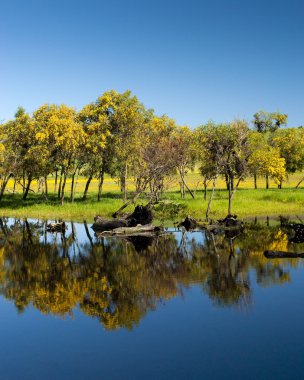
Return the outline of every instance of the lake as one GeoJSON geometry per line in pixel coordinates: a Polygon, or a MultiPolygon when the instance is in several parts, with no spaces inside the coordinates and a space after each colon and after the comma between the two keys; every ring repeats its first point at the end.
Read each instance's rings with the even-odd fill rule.
{"type": "Polygon", "coordinates": [[[87,223],[68,223],[66,234],[46,232],[46,221],[0,218],[0,335],[1,379],[108,379],[299,379],[304,377],[303,351],[304,347],[304,281],[303,258],[266,259],[264,250],[304,252],[304,243],[293,242],[291,229],[282,228],[278,222],[261,219],[249,222],[242,234],[201,231],[187,232],[170,229],[159,237],[107,238],[97,237],[87,223]]]}

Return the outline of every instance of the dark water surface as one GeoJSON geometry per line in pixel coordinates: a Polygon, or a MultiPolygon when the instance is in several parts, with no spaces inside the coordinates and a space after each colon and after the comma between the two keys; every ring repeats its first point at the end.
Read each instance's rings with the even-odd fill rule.
{"type": "Polygon", "coordinates": [[[0,379],[108,379],[304,379],[304,282],[303,259],[266,259],[262,253],[267,249],[296,252],[304,252],[304,243],[290,243],[291,233],[277,224],[267,227],[263,221],[253,224],[238,236],[202,231],[185,233],[174,231],[157,238],[98,238],[86,224],[69,223],[66,235],[45,233],[45,222],[1,218],[0,226],[0,379]]]}

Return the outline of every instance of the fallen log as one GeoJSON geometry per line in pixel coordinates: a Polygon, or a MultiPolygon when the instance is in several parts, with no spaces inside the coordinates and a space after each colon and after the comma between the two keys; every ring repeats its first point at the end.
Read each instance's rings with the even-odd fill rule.
{"type": "Polygon", "coordinates": [[[121,227],[113,229],[108,231],[104,231],[98,234],[98,236],[151,236],[152,234],[159,233],[163,231],[163,228],[158,226],[149,225],[141,226],[143,225],[138,225],[134,227],[121,227]]]}
{"type": "Polygon", "coordinates": [[[265,257],[270,259],[281,258],[304,258],[304,253],[287,252],[281,251],[273,251],[267,250],[263,253],[265,257]]]}
{"type": "Polygon", "coordinates": [[[145,206],[139,205],[140,206],[136,206],[132,214],[131,214],[125,218],[127,220],[132,223],[136,223],[135,225],[139,224],[144,225],[150,224],[151,223],[153,219],[153,215],[151,210],[149,206],[145,206]]]}
{"type": "Polygon", "coordinates": [[[127,227],[128,225],[128,221],[124,219],[117,219],[107,220],[100,218],[94,218],[96,219],[92,226],[92,229],[95,231],[106,231],[115,229],[121,227],[127,227]]]}
{"type": "Polygon", "coordinates": [[[132,214],[129,215],[124,218],[119,219],[115,218],[110,220],[105,219],[97,215],[94,219],[94,223],[91,228],[96,231],[106,231],[121,227],[134,227],[138,225],[146,225],[151,223],[153,219],[152,212],[148,206],[136,206],[132,214]]]}

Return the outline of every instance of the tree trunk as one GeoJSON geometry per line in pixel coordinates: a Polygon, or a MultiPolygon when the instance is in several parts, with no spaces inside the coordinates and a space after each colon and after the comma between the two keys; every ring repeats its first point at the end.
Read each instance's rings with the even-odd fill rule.
{"type": "Polygon", "coordinates": [[[78,182],[78,178],[80,169],[78,169],[76,175],[76,180],[74,186],[73,197],[72,202],[74,202],[75,197],[76,189],[78,182]]]}
{"type": "Polygon", "coordinates": [[[127,177],[127,165],[126,163],[121,174],[120,183],[121,181],[121,189],[123,197],[124,204],[126,202],[127,198],[127,191],[126,187],[127,177]]]}
{"type": "Polygon", "coordinates": [[[62,168],[60,175],[58,190],[58,199],[62,198],[61,197],[61,190],[62,182],[63,170],[62,168]]]}
{"type": "Polygon", "coordinates": [[[45,194],[47,198],[48,196],[48,188],[47,175],[44,177],[45,183],[45,194]]]}
{"type": "Polygon", "coordinates": [[[304,181],[304,176],[298,183],[295,188],[298,188],[303,181],[304,181]]]}
{"type": "Polygon", "coordinates": [[[179,170],[180,177],[181,179],[180,186],[181,194],[181,198],[184,199],[185,197],[185,190],[184,177],[185,173],[184,175],[184,169],[182,168],[180,169],[179,170]]]}
{"type": "Polygon", "coordinates": [[[213,180],[212,189],[208,203],[206,213],[206,221],[208,221],[209,215],[211,204],[213,197],[216,184],[216,182],[218,177],[218,173],[214,178],[213,180]]]}
{"type": "Polygon", "coordinates": [[[102,189],[104,180],[104,167],[103,164],[99,175],[98,193],[98,202],[100,202],[102,193],[102,189]]]}
{"type": "Polygon", "coordinates": [[[206,202],[207,196],[207,181],[205,178],[203,182],[204,190],[204,199],[206,202]]]}
{"type": "Polygon", "coordinates": [[[255,172],[254,175],[254,188],[257,189],[258,188],[257,185],[257,176],[255,172]]]}
{"type": "Polygon", "coordinates": [[[61,196],[60,201],[61,199],[61,205],[63,205],[64,204],[65,188],[67,176],[67,173],[64,172],[63,177],[63,181],[61,191],[61,196]]]}
{"type": "Polygon", "coordinates": [[[109,231],[104,231],[100,233],[100,236],[110,236],[114,235],[129,236],[137,236],[135,235],[142,236],[153,237],[155,232],[156,233],[162,231],[162,228],[153,226],[154,225],[147,225],[143,226],[141,225],[137,225],[139,226],[131,227],[121,227],[115,228],[109,231]]]}
{"type": "Polygon", "coordinates": [[[55,183],[54,188],[54,192],[55,194],[57,190],[57,186],[58,174],[58,169],[56,169],[55,172],[55,183]]]}
{"type": "Polygon", "coordinates": [[[85,189],[84,192],[82,199],[85,200],[86,200],[88,191],[90,184],[90,183],[92,179],[92,175],[90,175],[86,183],[85,189]]]}
{"type": "Polygon", "coordinates": [[[78,168],[76,168],[72,175],[71,187],[70,198],[70,199],[73,204],[74,198],[74,191],[75,177],[77,169],[78,168]]]}
{"type": "Polygon", "coordinates": [[[24,195],[25,189],[25,175],[24,172],[22,177],[23,183],[23,184],[22,191],[24,195]]]}
{"type": "Polygon", "coordinates": [[[269,177],[268,172],[265,177],[266,181],[266,189],[269,189],[269,177]]]}
{"type": "Polygon", "coordinates": [[[180,186],[180,190],[181,198],[184,199],[184,192],[183,185],[182,181],[179,182],[180,186]]]}
{"type": "Polygon", "coordinates": [[[16,188],[16,184],[17,180],[15,178],[14,180],[13,193],[14,194],[15,194],[16,188]]]}
{"type": "Polygon", "coordinates": [[[228,200],[228,214],[229,216],[233,214],[231,214],[232,212],[232,195],[231,191],[229,191],[228,200]]]}
{"type": "Polygon", "coordinates": [[[185,192],[184,188],[186,187],[187,190],[193,199],[196,197],[194,195],[188,186],[187,185],[184,179],[184,171],[179,170],[181,178],[183,185],[183,194],[185,194],[185,192]]]}
{"type": "Polygon", "coordinates": [[[225,177],[226,189],[229,190],[229,180],[227,174],[225,174],[225,177]]]}
{"type": "Polygon", "coordinates": [[[26,187],[24,189],[23,200],[26,200],[30,187],[30,185],[32,181],[32,177],[30,174],[28,177],[28,181],[26,187]]]}
{"type": "Polygon", "coordinates": [[[232,200],[237,190],[242,179],[243,178],[239,178],[237,182],[235,187],[233,187],[234,185],[234,178],[232,178],[231,185],[230,184],[229,200],[228,211],[228,215],[232,215],[232,200]]]}
{"type": "Polygon", "coordinates": [[[37,192],[39,193],[41,190],[43,193],[43,185],[42,178],[39,178],[37,182],[38,182],[38,188],[37,192]]]}
{"type": "Polygon", "coordinates": [[[3,179],[0,192],[0,200],[1,200],[4,194],[5,189],[9,180],[12,175],[13,174],[9,174],[6,178],[3,179]]]}
{"type": "Polygon", "coordinates": [[[233,190],[232,185],[233,187],[232,183],[232,179],[229,179],[228,185],[229,183],[228,194],[228,216],[232,215],[232,198],[233,192],[232,192],[233,190]]]}

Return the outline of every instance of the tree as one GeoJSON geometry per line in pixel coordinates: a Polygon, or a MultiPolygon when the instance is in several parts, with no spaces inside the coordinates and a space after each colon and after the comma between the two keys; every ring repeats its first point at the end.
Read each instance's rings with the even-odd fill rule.
{"type": "Polygon", "coordinates": [[[204,194],[204,200],[208,199],[207,198],[207,189],[208,185],[216,175],[216,169],[212,163],[208,162],[209,161],[203,159],[201,164],[200,165],[199,169],[200,173],[203,178],[204,194]]]}
{"type": "Polygon", "coordinates": [[[60,182],[59,184],[58,197],[63,205],[64,201],[66,181],[73,168],[78,167],[77,164],[79,154],[79,150],[84,141],[84,134],[81,123],[76,120],[76,111],[72,108],[65,105],[52,105],[44,104],[35,112],[33,116],[37,126],[36,138],[39,142],[41,146],[47,147],[47,151],[45,160],[47,164],[46,172],[51,172],[55,170],[61,169],[60,182]]]}
{"type": "Polygon", "coordinates": [[[109,114],[109,120],[111,133],[110,140],[110,149],[107,156],[108,164],[108,170],[119,179],[122,193],[123,201],[126,202],[127,198],[127,178],[129,170],[132,172],[133,163],[136,159],[142,144],[142,133],[146,128],[147,123],[151,117],[151,112],[145,110],[144,106],[139,102],[136,96],[132,96],[131,91],[127,91],[121,94],[115,92],[111,92],[114,106],[109,114]]]}
{"type": "Polygon", "coordinates": [[[17,159],[15,153],[12,148],[7,142],[6,127],[8,126],[4,125],[0,125],[0,182],[0,201],[4,194],[7,185],[10,178],[13,177],[16,169],[17,159]]]}
{"type": "Polygon", "coordinates": [[[172,133],[172,140],[174,156],[174,160],[176,161],[176,165],[181,181],[180,185],[181,189],[181,195],[183,199],[185,196],[185,188],[187,189],[192,198],[195,198],[193,193],[188,186],[185,181],[185,176],[188,170],[194,169],[195,162],[197,154],[196,146],[195,141],[195,137],[194,132],[188,127],[184,126],[182,127],[176,127],[172,133]]]}
{"type": "Polygon", "coordinates": [[[253,118],[253,123],[258,133],[274,132],[282,126],[280,125],[285,125],[287,122],[288,115],[287,114],[283,114],[279,112],[271,112],[273,113],[263,111],[259,111],[253,115],[254,119],[253,118]]]}
{"type": "MultiPolygon", "coordinates": [[[[142,142],[139,137],[140,131],[144,125],[146,117],[146,112],[143,106],[135,96],[131,96],[130,90],[120,94],[115,91],[109,91],[100,96],[95,102],[85,106],[79,114],[79,119],[83,123],[87,139],[86,148],[89,155],[86,165],[89,175],[87,186],[88,186],[94,174],[98,172],[99,185],[98,188],[98,199],[100,202],[104,175],[106,171],[113,176],[118,176],[120,181],[124,201],[126,201],[126,180],[128,172],[128,168],[136,157],[140,146],[142,142]]],[[[85,191],[84,197],[87,195],[85,191]]]]}
{"type": "Polygon", "coordinates": [[[232,200],[237,189],[240,183],[245,177],[248,170],[249,148],[248,132],[249,130],[247,123],[242,120],[235,120],[221,130],[221,137],[220,142],[223,148],[223,152],[224,154],[222,160],[223,163],[222,168],[222,172],[228,179],[228,215],[232,215],[232,200]]]}
{"type": "Polygon", "coordinates": [[[166,116],[159,117],[153,116],[147,125],[146,129],[142,131],[140,136],[141,146],[137,158],[133,161],[132,170],[136,186],[136,196],[145,191],[148,187],[150,191],[150,198],[151,202],[157,202],[166,187],[165,178],[175,173],[177,163],[174,155],[175,153],[175,143],[172,137],[172,134],[176,127],[175,122],[166,116]]]}
{"type": "Polygon", "coordinates": [[[271,177],[280,185],[285,178],[286,173],[285,166],[285,159],[281,157],[279,149],[269,145],[268,140],[266,135],[253,131],[252,130],[249,136],[250,146],[250,156],[248,162],[250,172],[254,175],[254,185],[257,189],[257,176],[261,175],[266,177],[266,188],[269,188],[269,177],[271,177]]]}
{"type": "Polygon", "coordinates": [[[200,147],[199,156],[200,166],[201,170],[201,174],[205,177],[212,179],[212,188],[208,202],[205,215],[207,222],[208,220],[211,206],[218,177],[220,174],[222,163],[223,152],[222,147],[219,142],[219,135],[218,133],[220,125],[216,125],[216,124],[212,122],[208,122],[207,124],[200,127],[196,130],[198,143],[200,147]]]}
{"type": "Polygon", "coordinates": [[[14,175],[15,179],[20,183],[23,189],[23,201],[27,198],[32,181],[36,178],[38,179],[43,173],[46,162],[45,158],[48,153],[48,148],[45,144],[41,144],[37,136],[38,130],[38,125],[33,118],[20,107],[15,114],[15,119],[10,121],[5,124],[3,129],[5,150],[12,163],[10,176],[14,175]],[[22,184],[20,181],[22,178],[22,184]]]}
{"type": "Polygon", "coordinates": [[[207,220],[217,178],[221,174],[225,176],[228,187],[228,215],[232,215],[232,200],[240,182],[245,178],[248,169],[249,149],[248,133],[249,131],[247,123],[241,120],[236,120],[228,124],[218,124],[210,123],[201,128],[202,138],[201,144],[204,151],[203,156],[206,163],[210,163],[212,166],[211,172],[214,175],[212,191],[207,208],[206,215],[207,220]]]}
{"type": "MultiPolygon", "coordinates": [[[[285,167],[287,173],[294,173],[297,171],[302,171],[304,166],[304,134],[302,129],[296,128],[289,128],[282,130],[278,130],[273,134],[272,139],[272,143],[279,151],[281,157],[285,159],[285,167]]],[[[281,183],[279,185],[281,188],[281,183]]]]}
{"type": "MultiPolygon", "coordinates": [[[[273,112],[271,113],[263,111],[258,111],[260,112],[255,113],[253,123],[258,133],[265,133],[267,136],[268,142],[271,146],[272,142],[272,136],[282,125],[286,125],[288,116],[287,114],[283,114],[279,112],[273,112]]],[[[266,182],[266,189],[270,188],[269,187],[269,183],[268,172],[265,176],[266,182]]]]}
{"type": "Polygon", "coordinates": [[[110,134],[111,136],[108,115],[109,109],[111,109],[113,105],[110,96],[106,95],[98,98],[96,102],[85,106],[78,114],[78,118],[83,125],[84,137],[84,141],[81,148],[80,158],[84,164],[84,174],[88,176],[83,196],[85,201],[89,187],[89,186],[93,177],[97,176],[99,181],[98,186],[98,200],[100,202],[106,164],[106,149],[108,149],[110,134]]]}

